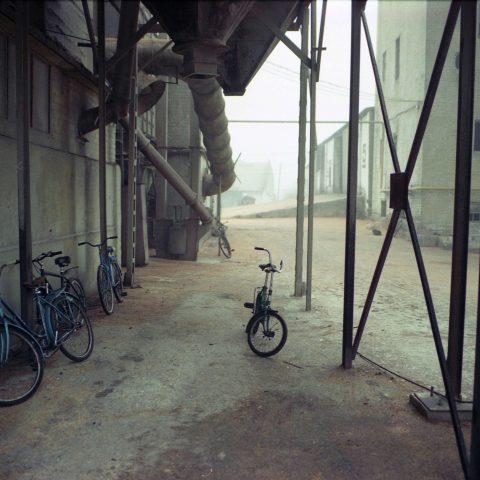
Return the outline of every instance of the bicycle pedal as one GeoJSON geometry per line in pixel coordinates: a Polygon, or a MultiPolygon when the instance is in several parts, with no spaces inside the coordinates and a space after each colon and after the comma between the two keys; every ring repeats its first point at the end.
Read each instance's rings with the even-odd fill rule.
{"type": "Polygon", "coordinates": [[[122,296],[123,297],[128,295],[128,293],[124,291],[122,291],[120,296],[122,296]]]}
{"type": "Polygon", "coordinates": [[[253,309],[254,308],[254,304],[250,302],[246,302],[245,304],[244,302],[244,307],[249,309],[253,309]]]}

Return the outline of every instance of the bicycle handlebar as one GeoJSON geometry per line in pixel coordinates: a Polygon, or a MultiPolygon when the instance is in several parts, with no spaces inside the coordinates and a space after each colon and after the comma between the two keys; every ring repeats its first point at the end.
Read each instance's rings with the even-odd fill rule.
{"type": "Polygon", "coordinates": [[[20,260],[17,259],[16,261],[9,263],[4,264],[0,266],[0,277],[2,273],[4,268],[6,268],[8,266],[12,266],[18,264],[20,264],[20,260]]]}
{"type": "Polygon", "coordinates": [[[271,268],[273,272],[280,273],[283,269],[283,259],[281,259],[278,270],[277,268],[272,262],[271,254],[269,250],[263,247],[254,246],[255,251],[256,250],[265,251],[268,253],[269,257],[269,263],[265,265],[259,265],[259,267],[263,270],[265,270],[265,268],[271,268]]]}
{"type": "Polygon", "coordinates": [[[63,253],[62,251],[50,251],[46,252],[43,252],[33,259],[32,258],[32,262],[36,262],[38,263],[42,261],[42,260],[46,258],[55,256],[59,255],[63,253]]]}
{"type": "Polygon", "coordinates": [[[116,234],[115,236],[111,236],[106,238],[104,241],[97,244],[93,244],[90,242],[86,241],[78,243],[78,246],[87,245],[89,245],[93,247],[101,247],[106,241],[110,239],[115,239],[119,237],[116,234]]]}

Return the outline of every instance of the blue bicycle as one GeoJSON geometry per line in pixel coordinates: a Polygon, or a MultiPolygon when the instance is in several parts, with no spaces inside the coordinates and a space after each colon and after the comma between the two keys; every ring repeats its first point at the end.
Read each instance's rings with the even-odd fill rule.
{"type": "Polygon", "coordinates": [[[107,315],[112,314],[114,307],[113,295],[119,303],[122,302],[122,296],[127,295],[123,290],[122,271],[117,261],[114,248],[110,246],[106,246],[106,256],[102,252],[102,248],[108,239],[117,239],[117,236],[106,237],[104,242],[93,244],[87,241],[78,243],[79,246],[83,245],[87,245],[98,248],[99,254],[99,259],[100,263],[97,269],[97,287],[102,308],[107,315]]]}
{"type": "MultiPolygon", "coordinates": [[[[33,327],[27,324],[1,296],[0,299],[0,406],[9,406],[18,404],[30,398],[38,388],[43,378],[44,360],[51,357],[58,349],[72,360],[78,362],[86,360],[93,350],[93,331],[89,320],[77,297],[69,293],[63,287],[53,291],[44,277],[38,277],[26,286],[33,290],[36,314],[36,322],[33,327]]],[[[20,263],[16,262],[0,266],[0,276],[5,267],[20,263]]],[[[43,259],[41,255],[32,260],[38,263],[43,259]]]]}

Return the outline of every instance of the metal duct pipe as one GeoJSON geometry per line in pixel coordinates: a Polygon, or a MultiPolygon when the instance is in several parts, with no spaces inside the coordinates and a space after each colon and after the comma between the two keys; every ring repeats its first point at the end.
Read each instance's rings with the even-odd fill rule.
{"type": "MultiPolygon", "coordinates": [[[[212,222],[213,218],[212,214],[201,202],[197,193],[191,189],[178,173],[169,165],[167,161],[157,150],[141,131],[137,128],[137,143],[138,147],[143,154],[152,164],[165,178],[174,189],[184,198],[186,202],[199,216],[203,224],[208,224],[212,222]]],[[[120,122],[123,127],[127,129],[129,124],[127,119],[121,119],[120,122]]]]}
{"type": "MultiPolygon", "coordinates": [[[[131,85],[135,64],[135,50],[133,47],[120,62],[114,66],[112,92],[110,100],[112,112],[117,119],[125,117],[128,113],[128,109],[131,98],[131,85]]],[[[120,14],[117,37],[117,52],[121,52],[127,48],[131,39],[137,31],[140,1],[122,1],[121,4],[120,14]]]]}
{"type": "MultiPolygon", "coordinates": [[[[106,106],[106,124],[111,123],[127,115],[130,102],[131,82],[133,73],[135,58],[135,50],[131,48],[126,55],[116,64],[110,78],[114,78],[111,94],[106,106]]],[[[140,2],[137,0],[133,1],[122,1],[121,5],[118,29],[116,49],[118,53],[128,48],[129,42],[137,30],[140,2]]],[[[98,107],[81,112],[78,124],[78,132],[81,137],[85,134],[98,128],[98,107]]]]}
{"type": "MultiPolygon", "coordinates": [[[[166,85],[165,82],[159,80],[150,84],[139,93],[138,98],[138,115],[141,115],[152,108],[161,98],[165,90],[166,85]]],[[[99,107],[94,107],[83,112],[79,120],[78,127],[79,136],[82,136],[98,128],[98,123],[99,117],[98,113],[99,107]]],[[[117,113],[113,104],[109,102],[106,106],[106,125],[114,122],[118,120],[117,113]]]]}
{"type": "Polygon", "coordinates": [[[203,187],[205,196],[214,195],[227,190],[231,187],[235,180],[234,164],[232,158],[232,151],[230,145],[230,136],[228,130],[228,122],[225,112],[225,104],[221,88],[216,79],[212,78],[205,79],[186,79],[191,90],[193,98],[195,111],[198,116],[200,129],[203,135],[203,140],[206,148],[207,156],[212,174],[205,177],[203,187]]]}
{"type": "MultiPolygon", "coordinates": [[[[222,90],[216,79],[212,78],[201,79],[185,78],[193,97],[195,111],[199,119],[199,124],[206,150],[207,157],[212,174],[205,177],[203,184],[203,192],[204,196],[216,195],[229,189],[235,180],[234,164],[232,160],[232,151],[230,145],[230,136],[228,130],[228,122],[225,112],[225,104],[222,90]]],[[[179,75],[183,75],[183,56],[173,52],[168,39],[142,39],[137,46],[139,66],[146,73],[156,75],[172,75],[173,69],[178,69],[179,75]]],[[[114,42],[110,40],[106,48],[107,53],[114,54],[114,42]]]]}

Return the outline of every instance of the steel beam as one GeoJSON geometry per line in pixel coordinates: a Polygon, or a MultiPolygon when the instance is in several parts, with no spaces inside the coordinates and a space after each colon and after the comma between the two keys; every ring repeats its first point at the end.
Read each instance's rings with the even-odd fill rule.
{"type": "Polygon", "coordinates": [[[358,154],[358,133],[359,111],[361,31],[361,14],[366,2],[354,1],[352,5],[351,16],[351,49],[350,72],[350,96],[349,119],[348,148],[347,199],[346,218],[345,260],[344,281],[344,305],[343,328],[342,359],[342,366],[346,369],[351,368],[353,355],[352,351],[354,298],[355,278],[356,212],[357,186],[358,154]]]}
{"type": "Polygon", "coordinates": [[[32,275],[32,247],[31,224],[30,175],[29,133],[30,127],[30,77],[29,64],[30,66],[28,35],[29,27],[29,2],[16,2],[15,6],[16,36],[16,92],[17,114],[17,168],[18,202],[19,249],[20,265],[21,316],[31,326],[33,321],[32,316],[33,298],[32,291],[25,287],[25,283],[31,283],[32,275]]]}
{"type": "MultiPolygon", "coordinates": [[[[313,67],[312,66],[312,61],[313,55],[311,58],[281,31],[275,23],[270,20],[267,15],[259,6],[257,1],[257,4],[253,8],[256,14],[256,17],[283,43],[300,59],[302,63],[309,68],[313,67]]],[[[316,4],[316,0],[312,0],[311,5],[316,4]]],[[[316,40],[316,37],[311,44],[313,45],[316,40]]]]}
{"type": "Polygon", "coordinates": [[[87,0],[82,0],[82,4],[86,23],[90,41],[90,45],[92,49],[93,61],[94,73],[98,72],[98,52],[93,25],[91,17],[87,0]]]}
{"type": "Polygon", "coordinates": [[[323,42],[325,26],[326,14],[327,4],[327,0],[323,0],[322,4],[322,8],[320,24],[318,43],[318,49],[316,57],[316,79],[317,83],[319,82],[322,51],[326,49],[323,46],[323,42]]]}
{"type": "MultiPolygon", "coordinates": [[[[106,242],[107,234],[106,194],[106,126],[105,121],[106,117],[105,96],[105,82],[106,78],[105,65],[105,7],[104,0],[97,1],[97,18],[98,56],[99,88],[99,196],[100,232],[101,242],[106,242]]],[[[104,244],[103,253],[106,254],[106,244],[104,244]]]]}
{"type": "Polygon", "coordinates": [[[465,476],[467,479],[468,465],[468,458],[464,439],[454,395],[449,375],[440,332],[427,276],[419,242],[415,227],[414,222],[409,203],[407,203],[407,207],[405,213],[420,277],[426,305],[438,359],[443,380],[456,440],[462,467],[465,476]]]}
{"type": "Polygon", "coordinates": [[[461,8],[460,54],[457,127],[456,167],[453,230],[452,261],[449,328],[448,343],[448,368],[455,398],[461,398],[464,338],[465,312],[469,235],[469,220],[473,133],[475,62],[476,28],[476,2],[463,1],[461,8]]]}
{"type": "Polygon", "coordinates": [[[428,121],[441,77],[451,41],[455,28],[460,8],[460,1],[453,0],[451,4],[436,58],[420,116],[405,170],[407,177],[407,182],[410,182],[418,155],[424,136],[428,121]]]}
{"type": "Polygon", "coordinates": [[[368,48],[376,85],[380,105],[388,143],[393,163],[395,173],[400,173],[401,170],[395,145],[392,132],[390,121],[387,110],[385,98],[379,72],[377,63],[376,61],[374,49],[365,13],[363,10],[361,16],[368,48]]]}
{"type": "MultiPolygon", "coordinates": [[[[306,125],[308,70],[305,64],[301,61],[300,66],[300,87],[299,110],[299,126],[298,149],[297,197],[296,224],[296,243],[294,296],[299,297],[303,296],[303,246],[304,242],[305,190],[306,139],[306,125]]],[[[302,51],[308,55],[309,11],[306,7],[303,11],[301,30],[301,45],[302,51]]]]}
{"type": "MultiPolygon", "coordinates": [[[[313,63],[310,72],[310,138],[309,161],[308,198],[307,254],[306,265],[307,270],[306,277],[306,311],[311,311],[312,305],[312,284],[313,262],[313,227],[315,172],[316,140],[316,67],[313,63]]],[[[316,30],[317,15],[316,8],[316,0],[313,0],[311,4],[311,30],[310,34],[311,40],[311,57],[314,63],[316,56],[317,47],[316,42],[317,41],[316,30]]]]}
{"type": "Polygon", "coordinates": [[[146,34],[150,32],[154,25],[158,23],[158,20],[153,16],[148,22],[138,29],[135,33],[131,38],[126,46],[121,50],[116,52],[106,63],[106,72],[109,73],[121,59],[125,57],[129,52],[146,34]]]}
{"type": "Polygon", "coordinates": [[[128,164],[127,187],[127,205],[126,250],[126,263],[125,286],[134,287],[135,268],[136,212],[136,193],[137,153],[137,92],[138,59],[136,53],[136,47],[134,47],[135,52],[134,71],[130,87],[130,95],[131,101],[129,107],[128,140],[128,164]]]}

